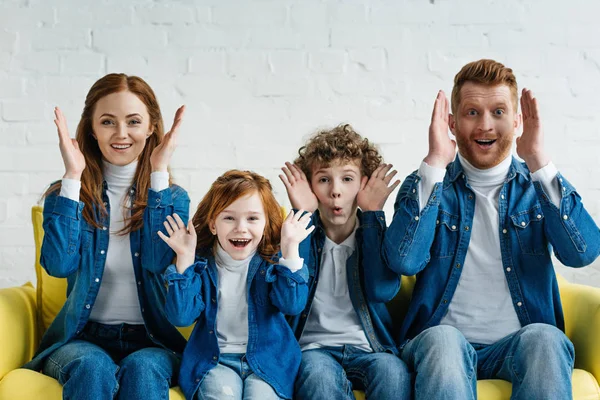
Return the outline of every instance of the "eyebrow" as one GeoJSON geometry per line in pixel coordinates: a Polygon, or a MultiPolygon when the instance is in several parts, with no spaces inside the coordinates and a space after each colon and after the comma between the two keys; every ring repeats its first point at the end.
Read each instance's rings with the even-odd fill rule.
{"type": "MultiPolygon", "coordinates": [[[[133,113],[126,116],[126,118],[129,118],[137,116],[138,117],[142,119],[144,118],[139,114],[137,113],[133,113]]],[[[101,118],[105,116],[116,118],[118,118],[115,115],[107,113],[103,113],[99,118],[101,118]]]]}
{"type": "MultiPolygon", "coordinates": [[[[237,212],[230,210],[226,209],[221,212],[224,213],[237,214],[237,212]]],[[[259,211],[249,211],[248,214],[257,214],[262,215],[263,213],[259,211]]]]}

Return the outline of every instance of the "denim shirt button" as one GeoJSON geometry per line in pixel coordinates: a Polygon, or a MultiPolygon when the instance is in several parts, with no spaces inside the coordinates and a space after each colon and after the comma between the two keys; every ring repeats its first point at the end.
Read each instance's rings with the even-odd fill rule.
{"type": "Polygon", "coordinates": [[[568,219],[568,216],[567,215],[563,215],[563,219],[566,220],[568,219]]]}
{"type": "Polygon", "coordinates": [[[460,263],[457,263],[455,267],[458,269],[460,269],[461,265],[460,263]]]}
{"type": "Polygon", "coordinates": [[[306,318],[307,316],[306,312],[305,314],[304,312],[301,316],[302,318],[306,318]]]}
{"type": "Polygon", "coordinates": [[[100,253],[100,254],[104,255],[105,254],[105,250],[101,250],[100,253]]]}
{"type": "Polygon", "coordinates": [[[526,222],[522,221],[524,222],[521,222],[521,226],[526,226],[526,222]]]}
{"type": "Polygon", "coordinates": [[[566,191],[566,187],[563,187],[562,190],[565,191],[566,191]]]}
{"type": "Polygon", "coordinates": [[[507,229],[503,229],[502,231],[504,235],[505,234],[507,233],[507,229]]]}
{"type": "Polygon", "coordinates": [[[558,181],[563,182],[563,179],[561,178],[558,179],[560,180],[558,181]]]}
{"type": "Polygon", "coordinates": [[[137,257],[139,257],[139,253],[137,252],[135,252],[134,256],[137,257]]]}
{"type": "Polygon", "coordinates": [[[158,197],[156,200],[157,203],[160,203],[160,199],[158,197]]]}
{"type": "Polygon", "coordinates": [[[101,280],[99,278],[95,278],[95,282],[97,283],[101,280]]]}
{"type": "Polygon", "coordinates": [[[510,266],[509,268],[508,266],[506,269],[507,272],[510,272],[511,270],[510,266]]]}
{"type": "Polygon", "coordinates": [[[539,213],[536,217],[537,219],[541,219],[542,217],[539,213]]]}
{"type": "Polygon", "coordinates": [[[522,302],[517,302],[517,306],[521,307],[522,306],[522,302]]]}
{"type": "Polygon", "coordinates": [[[213,298],[211,299],[213,303],[216,303],[216,300],[217,299],[213,298]]]}
{"type": "Polygon", "coordinates": [[[211,335],[215,332],[212,330],[210,330],[209,333],[211,335]]]}
{"type": "Polygon", "coordinates": [[[141,310],[143,314],[145,311],[145,309],[143,308],[141,310]]]}
{"type": "Polygon", "coordinates": [[[438,220],[436,220],[436,225],[439,225],[440,221],[438,220]]]}
{"type": "Polygon", "coordinates": [[[263,275],[265,275],[265,271],[264,270],[260,270],[260,274],[263,275]]]}
{"type": "Polygon", "coordinates": [[[469,200],[472,200],[473,198],[472,194],[471,196],[470,194],[468,197],[469,200]]]}
{"type": "Polygon", "coordinates": [[[217,356],[213,356],[212,359],[216,361],[218,358],[217,356]]]}
{"type": "Polygon", "coordinates": [[[138,281],[137,284],[140,285],[141,285],[141,281],[138,281]]]}
{"type": "Polygon", "coordinates": [[[106,228],[108,227],[104,226],[103,225],[102,230],[106,231],[108,229],[106,228]]]}
{"type": "Polygon", "coordinates": [[[470,227],[469,229],[469,226],[465,226],[465,231],[469,231],[470,227]]]}
{"type": "Polygon", "coordinates": [[[419,216],[415,216],[415,221],[418,221],[419,220],[419,216]]]}
{"type": "Polygon", "coordinates": [[[448,302],[447,298],[446,300],[445,298],[443,301],[444,304],[447,304],[448,302]]]}
{"type": "Polygon", "coordinates": [[[412,189],[412,193],[416,193],[416,189],[412,189]]]}
{"type": "Polygon", "coordinates": [[[90,307],[90,304],[86,304],[85,307],[86,309],[90,309],[91,305],[90,307]]]}
{"type": "Polygon", "coordinates": [[[103,204],[105,207],[109,204],[107,202],[103,202],[103,204]]]}
{"type": "Polygon", "coordinates": [[[504,195],[503,195],[501,195],[501,199],[503,199],[504,201],[505,197],[504,195]]]}
{"type": "Polygon", "coordinates": [[[454,230],[458,229],[457,228],[456,225],[452,225],[451,229],[454,230]]]}
{"type": "Polygon", "coordinates": [[[198,379],[197,377],[195,380],[196,383],[199,383],[200,381],[199,377],[198,379]]]}

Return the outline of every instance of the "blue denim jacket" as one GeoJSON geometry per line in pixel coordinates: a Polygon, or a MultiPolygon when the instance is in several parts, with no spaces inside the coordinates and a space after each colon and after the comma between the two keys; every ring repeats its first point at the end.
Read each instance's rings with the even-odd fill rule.
{"type": "MultiPolygon", "coordinates": [[[[391,300],[399,291],[401,282],[399,275],[389,269],[381,254],[382,241],[386,225],[384,211],[374,211],[362,212],[358,209],[357,214],[360,224],[356,234],[356,249],[347,262],[347,273],[350,297],[370,345],[375,352],[389,352],[397,355],[396,345],[392,333],[392,320],[385,303],[391,300]]],[[[309,252],[310,256],[308,260],[309,278],[308,285],[310,294],[306,306],[300,315],[287,318],[299,341],[305,327],[316,292],[321,262],[322,251],[325,241],[326,235],[320,219],[319,212],[315,211],[312,217],[312,223],[316,226],[311,236],[301,243],[301,251],[309,252]]]]}
{"type": "MultiPolygon", "coordinates": [[[[95,228],[87,223],[82,215],[84,204],[52,193],[45,198],[43,227],[45,233],[41,251],[40,263],[52,277],[67,277],[67,300],[45,334],[34,358],[23,367],[35,370],[40,370],[46,357],[80,333],[88,320],[102,281],[109,238],[110,215],[102,217],[95,211],[96,219],[103,228],[95,228]]],[[[185,190],[175,185],[159,192],[149,189],[147,205],[143,217],[143,228],[130,233],[131,254],[138,288],[138,299],[146,327],[150,337],[156,345],[181,353],[185,345],[185,339],[167,319],[164,310],[166,291],[161,274],[174,257],[174,253],[160,238],[156,232],[164,229],[163,224],[167,216],[177,212],[185,223],[189,215],[189,198],[185,190]]],[[[106,192],[107,186],[104,182],[102,198],[110,214],[110,204],[106,192]]],[[[135,196],[135,184],[132,189],[132,196],[135,196]]]]}
{"type": "MultiPolygon", "coordinates": [[[[557,178],[562,196],[559,209],[551,201],[539,182],[532,182],[527,166],[513,158],[508,174],[499,194],[499,233],[503,268],[515,309],[522,326],[534,323],[546,323],[564,330],[564,322],[558,286],[551,259],[551,248],[559,260],[567,266],[580,267],[593,262],[600,253],[600,231],[584,207],[578,194],[568,181],[558,173],[557,178]]],[[[468,183],[460,163],[457,159],[448,165],[444,181],[437,183],[425,207],[419,214],[418,184],[419,178],[415,171],[405,180],[397,195],[394,218],[386,232],[383,249],[389,265],[395,272],[405,275],[418,275],[409,308],[401,329],[399,343],[403,344],[427,328],[438,325],[445,314],[458,284],[469,245],[475,205],[475,196],[468,183]]]]}
{"type": "MultiPolygon", "coordinates": [[[[293,273],[286,267],[269,263],[256,254],[251,260],[247,277],[248,325],[248,340],[246,358],[253,372],[271,386],[280,397],[292,398],[294,382],[298,371],[301,359],[301,351],[292,331],[286,322],[284,314],[294,315],[301,312],[306,302],[308,291],[306,283],[308,272],[306,265],[300,270],[293,273]]],[[[202,248],[196,257],[196,262],[182,274],[177,273],[175,265],[170,265],[164,275],[168,288],[166,307],[167,317],[175,326],[187,326],[196,323],[184,352],[179,377],[179,384],[187,399],[192,399],[206,374],[218,364],[220,353],[216,329],[216,322],[218,306],[218,273],[214,258],[209,250],[202,248]]]]}

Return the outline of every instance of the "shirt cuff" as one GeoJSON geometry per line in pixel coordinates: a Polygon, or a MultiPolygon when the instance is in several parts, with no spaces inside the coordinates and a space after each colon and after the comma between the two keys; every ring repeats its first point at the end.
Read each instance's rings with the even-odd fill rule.
{"type": "Polygon", "coordinates": [[[169,173],[165,171],[157,171],[151,173],[151,189],[158,192],[163,190],[169,187],[169,173]]]}
{"type": "Polygon", "coordinates": [[[425,206],[430,196],[434,189],[436,183],[443,182],[446,172],[446,168],[439,168],[428,165],[425,161],[422,161],[417,174],[421,179],[418,184],[419,196],[419,208],[421,212],[425,206]]]}
{"type": "Polygon", "coordinates": [[[302,258],[286,259],[282,257],[279,260],[278,264],[283,266],[287,268],[292,272],[296,272],[302,268],[304,264],[304,259],[302,258]]]}
{"type": "Polygon", "coordinates": [[[67,178],[63,178],[61,183],[61,187],[60,196],[65,197],[74,201],[79,201],[79,197],[81,186],[81,181],[67,178]]]}
{"type": "Polygon", "coordinates": [[[555,165],[550,161],[546,166],[531,174],[532,180],[540,183],[544,191],[550,198],[552,202],[556,207],[560,207],[561,194],[559,182],[556,178],[558,171],[555,165]]]}

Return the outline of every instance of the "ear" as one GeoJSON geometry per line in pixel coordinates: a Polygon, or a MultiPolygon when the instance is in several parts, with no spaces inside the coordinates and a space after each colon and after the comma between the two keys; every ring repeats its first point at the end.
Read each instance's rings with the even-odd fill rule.
{"type": "Polygon", "coordinates": [[[213,235],[216,235],[217,231],[216,233],[216,223],[215,225],[214,221],[210,221],[212,222],[209,222],[208,227],[209,225],[209,229],[213,235]]]}
{"type": "Polygon", "coordinates": [[[514,131],[515,135],[518,135],[523,123],[523,118],[522,114],[517,112],[515,115],[514,122],[514,131]]]}
{"type": "Polygon", "coordinates": [[[449,128],[451,132],[455,137],[456,135],[456,119],[453,114],[449,113],[449,128]]]}

